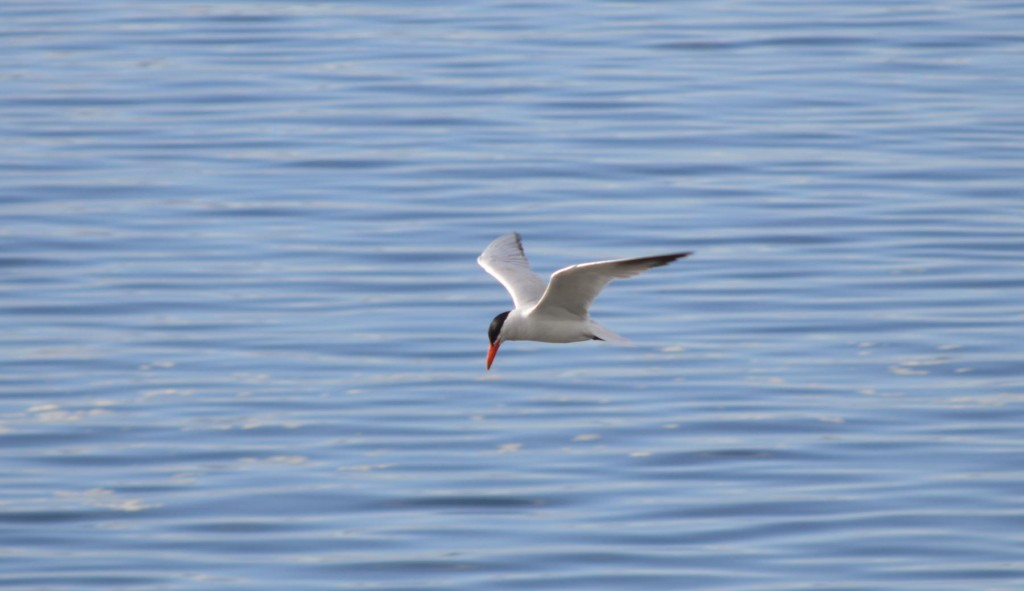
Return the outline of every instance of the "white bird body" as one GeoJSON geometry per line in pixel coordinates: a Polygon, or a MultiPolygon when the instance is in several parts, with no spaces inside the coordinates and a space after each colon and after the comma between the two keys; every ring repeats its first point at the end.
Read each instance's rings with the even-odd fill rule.
{"type": "MultiPolygon", "coordinates": [[[[598,339],[611,340],[602,338],[596,333],[607,334],[615,334],[587,317],[582,322],[576,318],[545,314],[543,310],[538,313],[531,309],[527,310],[513,309],[505,321],[501,333],[502,341],[533,341],[555,343],[568,343],[598,339]]],[[[622,337],[615,335],[618,342],[629,342],[622,337]]]]}
{"type": "Polygon", "coordinates": [[[505,341],[523,340],[556,343],[565,343],[592,340],[628,343],[627,339],[600,325],[589,317],[589,306],[605,286],[613,279],[631,277],[651,268],[664,265],[692,253],[687,252],[630,259],[621,259],[577,264],[555,271],[547,284],[531,270],[518,233],[509,233],[493,241],[478,258],[478,263],[504,286],[511,296],[515,305],[514,309],[496,316],[489,329],[490,347],[487,359],[488,370],[501,343],[505,341]]]}

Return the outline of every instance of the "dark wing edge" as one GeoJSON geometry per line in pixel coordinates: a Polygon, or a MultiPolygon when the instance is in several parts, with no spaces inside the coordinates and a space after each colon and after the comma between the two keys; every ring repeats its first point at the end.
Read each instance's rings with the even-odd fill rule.
{"type": "Polygon", "coordinates": [[[512,232],[515,239],[516,246],[521,256],[528,261],[528,259],[526,256],[522,241],[522,235],[517,231],[512,232]]]}
{"type": "Polygon", "coordinates": [[[687,252],[659,255],[630,259],[625,259],[612,262],[626,266],[640,265],[645,270],[667,265],[681,258],[687,257],[693,254],[692,250],[687,252]]]}

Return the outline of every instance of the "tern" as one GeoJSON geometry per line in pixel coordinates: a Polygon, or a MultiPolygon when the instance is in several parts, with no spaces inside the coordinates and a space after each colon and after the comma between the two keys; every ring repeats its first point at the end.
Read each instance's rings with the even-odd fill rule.
{"type": "Polygon", "coordinates": [[[625,343],[629,341],[590,318],[588,309],[601,290],[613,279],[632,277],[648,269],[665,265],[693,253],[685,252],[644,257],[582,263],[555,270],[546,286],[541,277],[532,271],[523,249],[521,236],[517,231],[495,239],[478,258],[479,265],[502,284],[512,297],[515,308],[498,314],[490,323],[488,334],[490,343],[485,366],[489,370],[501,344],[506,341],[534,341],[554,343],[565,343],[594,340],[625,343]]]}

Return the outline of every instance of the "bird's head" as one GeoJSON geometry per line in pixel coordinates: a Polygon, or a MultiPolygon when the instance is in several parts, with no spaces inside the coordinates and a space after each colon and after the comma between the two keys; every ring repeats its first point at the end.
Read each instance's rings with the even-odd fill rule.
{"type": "Polygon", "coordinates": [[[502,341],[502,330],[510,311],[506,311],[496,315],[490,324],[488,331],[490,346],[487,354],[486,363],[486,368],[489,370],[502,341]]]}

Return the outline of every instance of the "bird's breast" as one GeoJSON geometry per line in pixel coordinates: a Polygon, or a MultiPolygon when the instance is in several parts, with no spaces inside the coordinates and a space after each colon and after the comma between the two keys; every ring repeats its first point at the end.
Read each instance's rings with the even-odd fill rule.
{"type": "Polygon", "coordinates": [[[509,340],[536,341],[554,343],[565,343],[591,340],[593,336],[588,329],[587,322],[578,320],[521,315],[515,318],[510,317],[506,322],[503,338],[509,340]]]}

